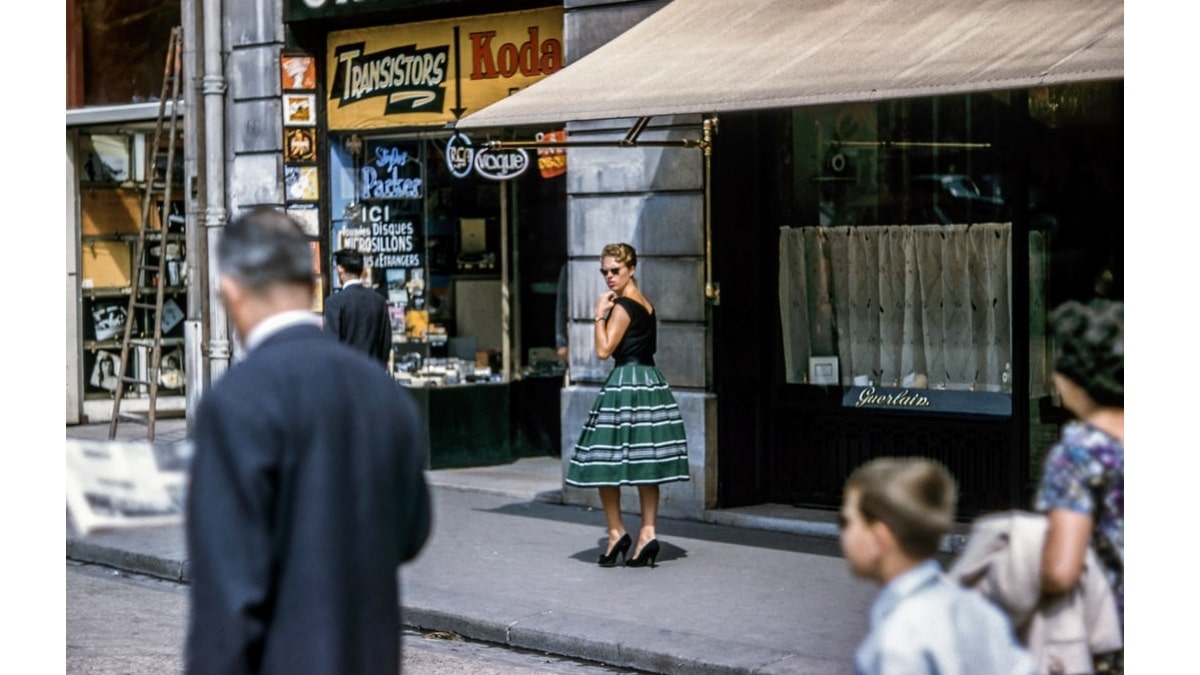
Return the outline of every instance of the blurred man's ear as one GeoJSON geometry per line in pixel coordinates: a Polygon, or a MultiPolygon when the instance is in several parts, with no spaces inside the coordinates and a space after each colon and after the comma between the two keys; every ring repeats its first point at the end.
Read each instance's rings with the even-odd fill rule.
{"type": "Polygon", "coordinates": [[[222,274],[219,278],[219,292],[221,300],[229,314],[235,317],[243,306],[247,295],[244,287],[233,278],[222,274]]]}

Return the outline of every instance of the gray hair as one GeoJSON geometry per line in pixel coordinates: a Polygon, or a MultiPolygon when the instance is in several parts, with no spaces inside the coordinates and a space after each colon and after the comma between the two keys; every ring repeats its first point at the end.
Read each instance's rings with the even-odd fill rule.
{"type": "Polygon", "coordinates": [[[310,240],[294,220],[279,210],[265,206],[255,208],[240,215],[224,229],[217,246],[217,256],[220,273],[232,277],[248,290],[256,292],[275,284],[302,285],[312,289],[314,281],[313,257],[310,240]]]}

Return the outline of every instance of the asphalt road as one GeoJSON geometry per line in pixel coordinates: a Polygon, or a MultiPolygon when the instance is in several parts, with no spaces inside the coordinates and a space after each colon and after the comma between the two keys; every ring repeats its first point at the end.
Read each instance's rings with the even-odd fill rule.
{"type": "MultiPolygon", "coordinates": [[[[182,648],[187,624],[187,589],[186,585],[120,572],[108,567],[66,562],[66,674],[71,675],[95,674],[158,675],[183,672],[182,648]]],[[[402,672],[420,675],[444,675],[464,673],[475,675],[606,675],[638,672],[466,640],[452,633],[404,631],[402,672]]]]}

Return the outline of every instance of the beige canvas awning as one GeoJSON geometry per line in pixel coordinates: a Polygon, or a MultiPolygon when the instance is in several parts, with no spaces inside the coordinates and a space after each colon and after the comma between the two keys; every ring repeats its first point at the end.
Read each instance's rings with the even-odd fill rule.
{"type": "Polygon", "coordinates": [[[595,51],[520,92],[466,116],[456,124],[460,129],[555,124],[569,121],[794,107],[830,103],[939,95],[1123,78],[1123,4],[1121,0],[737,0],[676,0],[595,51]]]}

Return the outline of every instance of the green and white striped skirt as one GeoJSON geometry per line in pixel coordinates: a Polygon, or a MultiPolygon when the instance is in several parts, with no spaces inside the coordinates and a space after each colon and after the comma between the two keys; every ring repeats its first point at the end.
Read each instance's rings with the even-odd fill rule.
{"type": "Polygon", "coordinates": [[[689,480],[685,431],[679,408],[667,382],[656,366],[628,364],[614,367],[599,393],[574,449],[565,482],[572,486],[589,487],[653,484],[689,480]]]}

